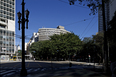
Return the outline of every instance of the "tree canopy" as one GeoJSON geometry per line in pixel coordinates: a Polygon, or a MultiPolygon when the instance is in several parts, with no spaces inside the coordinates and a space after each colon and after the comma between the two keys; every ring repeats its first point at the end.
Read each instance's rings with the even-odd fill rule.
{"type": "MultiPolygon", "coordinates": [[[[98,11],[98,9],[100,9],[102,5],[102,0],[68,0],[70,5],[73,5],[77,2],[75,1],[78,1],[80,5],[84,6],[88,6],[89,7],[91,11],[90,16],[91,14],[95,15],[98,11]]],[[[109,3],[110,0],[103,0],[104,3],[109,3]]]]}
{"type": "Polygon", "coordinates": [[[78,36],[73,33],[68,33],[64,34],[62,33],[59,35],[55,34],[52,36],[50,36],[50,40],[40,41],[33,43],[30,47],[30,51],[33,53],[32,51],[35,51],[35,55],[39,57],[42,56],[43,58],[50,57],[52,54],[53,57],[57,56],[63,58],[65,58],[69,55],[73,55],[77,53],[77,52],[81,50],[81,45],[80,47],[81,43],[81,40],[79,38],[79,36],[78,36]]]}

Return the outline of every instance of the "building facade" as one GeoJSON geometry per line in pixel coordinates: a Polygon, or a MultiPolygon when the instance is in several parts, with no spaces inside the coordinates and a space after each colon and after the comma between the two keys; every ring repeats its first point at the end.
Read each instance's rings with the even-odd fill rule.
{"type": "MultiPolygon", "coordinates": [[[[102,6],[99,10],[98,8],[98,32],[103,32],[103,19],[102,10],[102,6]]],[[[105,11],[105,22],[106,28],[107,30],[109,19],[110,21],[110,3],[108,2],[106,3],[105,4],[105,9],[104,7],[105,11]]]]}
{"type": "Polygon", "coordinates": [[[111,21],[113,17],[116,10],[116,0],[110,0],[110,19],[111,21]]]}
{"type": "Polygon", "coordinates": [[[15,36],[14,38],[15,34],[15,0],[0,0],[0,55],[7,55],[12,56],[15,52],[14,53],[15,43],[15,36]]]}
{"type": "Polygon", "coordinates": [[[26,55],[26,59],[32,59],[33,56],[32,55],[29,51],[29,49],[32,43],[39,41],[38,39],[39,37],[39,33],[35,33],[34,31],[33,35],[30,40],[26,45],[25,43],[25,49],[26,53],[25,57],[26,55]]]}
{"type": "Polygon", "coordinates": [[[51,38],[48,36],[51,36],[55,34],[65,33],[69,32],[67,33],[71,33],[69,31],[65,30],[63,26],[59,26],[56,28],[40,28],[38,32],[39,34],[39,41],[48,40],[51,38]]]}

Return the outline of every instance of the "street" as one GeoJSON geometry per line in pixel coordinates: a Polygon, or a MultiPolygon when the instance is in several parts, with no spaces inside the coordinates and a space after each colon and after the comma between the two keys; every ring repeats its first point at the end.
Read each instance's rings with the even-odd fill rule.
{"type": "MultiPolygon", "coordinates": [[[[28,75],[26,75],[31,77],[34,73],[34,75],[37,74],[49,74],[49,76],[53,75],[48,73],[52,72],[51,73],[55,71],[56,72],[57,72],[57,75],[61,75],[62,74],[58,74],[58,71],[63,71],[70,70],[74,71],[72,70],[78,70],[78,72],[77,74],[75,71],[75,74],[78,76],[82,75],[80,74],[78,74],[80,72],[81,72],[86,75],[84,72],[85,70],[86,72],[88,71],[83,68],[93,68],[93,63],[80,62],[76,62],[72,61],[71,64],[72,62],[72,67],[69,67],[69,61],[26,61],[25,65],[27,70],[28,75]]],[[[2,62],[0,65],[0,71],[1,69],[0,74],[0,76],[3,77],[9,77],[16,76],[14,77],[19,76],[20,76],[21,64],[21,62],[15,61],[13,62],[2,62]]],[[[96,65],[96,68],[102,68],[102,64],[101,66],[96,65]]],[[[68,73],[67,71],[67,75],[69,75],[68,73]]],[[[74,73],[74,72],[71,72],[73,73],[74,73]]]]}
{"type": "MultiPolygon", "coordinates": [[[[39,67],[43,68],[44,66],[44,68],[57,67],[68,66],[69,62],[68,61],[66,62],[57,62],[53,61],[55,62],[51,61],[32,61],[28,62],[25,62],[26,69],[27,68],[41,68],[39,67]]],[[[21,68],[21,62],[8,62],[6,63],[1,63],[0,66],[3,68],[7,68],[5,67],[10,68],[21,68]]]]}

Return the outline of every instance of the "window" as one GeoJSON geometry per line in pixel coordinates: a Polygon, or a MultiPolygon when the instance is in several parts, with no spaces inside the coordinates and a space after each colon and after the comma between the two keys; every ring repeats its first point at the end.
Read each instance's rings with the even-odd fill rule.
{"type": "Polygon", "coordinates": [[[10,5],[10,8],[12,8],[12,5],[10,5]]]}
{"type": "Polygon", "coordinates": [[[7,7],[7,11],[10,11],[9,7],[8,9],[7,7]]]}
{"type": "Polygon", "coordinates": [[[10,11],[11,13],[11,8],[10,11]]]}
{"type": "Polygon", "coordinates": [[[7,4],[7,7],[9,7],[9,4],[7,4]]]}
{"type": "Polygon", "coordinates": [[[2,10],[0,8],[0,13],[2,13],[2,10]]]}
{"type": "Polygon", "coordinates": [[[1,5],[3,5],[3,2],[1,2],[1,5]]]}
{"type": "Polygon", "coordinates": [[[14,14],[12,12],[11,15],[12,16],[14,17],[14,14]]]}
{"type": "Polygon", "coordinates": [[[0,44],[2,44],[2,41],[0,41],[0,44]]]}
{"type": "Polygon", "coordinates": [[[0,28],[5,28],[5,26],[0,26],[0,28]]]}
{"type": "Polygon", "coordinates": [[[14,2],[11,3],[14,5],[14,2]]]}
{"type": "Polygon", "coordinates": [[[1,6],[0,5],[1,9],[3,9],[3,6],[1,6]]]}
{"type": "Polygon", "coordinates": [[[11,11],[14,13],[14,12],[13,8],[11,11]]]}
{"type": "Polygon", "coordinates": [[[4,11],[4,14],[6,14],[6,11],[4,11]]]}
{"type": "Polygon", "coordinates": [[[13,17],[10,17],[10,20],[13,20],[11,18],[13,17]]]}
{"type": "Polygon", "coordinates": [[[6,18],[6,15],[3,15],[4,18],[6,18]]]}
{"type": "Polygon", "coordinates": [[[10,0],[10,5],[12,3],[10,0]]]}
{"type": "Polygon", "coordinates": [[[11,20],[14,20],[14,17],[11,17],[11,20]]]}
{"type": "Polygon", "coordinates": [[[6,3],[4,3],[4,6],[6,6],[6,3]]]}
{"type": "Polygon", "coordinates": [[[0,30],[1,35],[2,34],[2,30],[0,30]]]}
{"type": "Polygon", "coordinates": [[[2,37],[4,36],[0,36],[0,39],[4,38],[2,37]]]}
{"type": "Polygon", "coordinates": [[[8,17],[7,15],[7,19],[10,19],[9,15],[8,17]]]}
{"type": "Polygon", "coordinates": [[[10,15],[11,17],[11,12],[10,15]]]}
{"type": "Polygon", "coordinates": [[[5,8],[4,6],[4,10],[7,10],[6,6],[5,8]]]}
{"type": "Polygon", "coordinates": [[[10,15],[9,11],[8,13],[7,11],[7,15],[10,15]]]}
{"type": "Polygon", "coordinates": [[[5,22],[5,20],[3,19],[0,20],[3,22],[5,22]]]}
{"type": "Polygon", "coordinates": [[[12,4],[11,7],[12,8],[14,9],[14,6],[12,4]]]}
{"type": "Polygon", "coordinates": [[[3,0],[6,2],[7,2],[7,0],[3,0]]]}

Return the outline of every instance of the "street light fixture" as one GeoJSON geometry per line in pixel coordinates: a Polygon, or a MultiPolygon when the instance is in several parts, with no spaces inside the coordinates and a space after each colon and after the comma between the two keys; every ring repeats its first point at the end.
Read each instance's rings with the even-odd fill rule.
{"type": "Polygon", "coordinates": [[[19,25],[19,29],[20,31],[20,26],[21,20],[20,22],[21,17],[21,13],[19,12],[17,13],[18,17],[19,21],[18,20],[19,25]]]}
{"type": "Polygon", "coordinates": [[[26,22],[27,20],[26,25],[26,29],[28,29],[28,24],[29,20],[28,19],[29,13],[28,8],[25,12],[26,16],[26,22]]]}
{"type": "Polygon", "coordinates": [[[20,74],[22,76],[27,76],[27,71],[25,67],[25,21],[26,23],[26,29],[28,29],[28,24],[29,20],[28,19],[29,15],[29,11],[28,10],[24,11],[24,4],[25,6],[24,0],[22,0],[22,14],[19,12],[17,13],[18,17],[19,29],[20,31],[20,23],[22,23],[22,28],[21,26],[22,32],[22,68],[20,74]],[[26,14],[26,18],[25,20],[25,15],[26,14]],[[21,18],[22,15],[22,20],[21,18]],[[24,13],[24,12],[25,12],[25,13],[24,13]]]}

